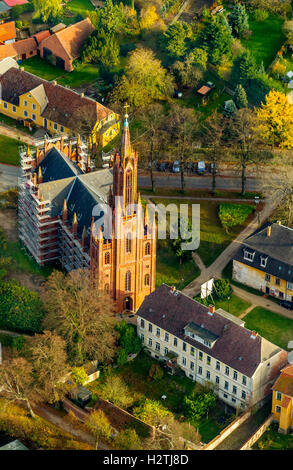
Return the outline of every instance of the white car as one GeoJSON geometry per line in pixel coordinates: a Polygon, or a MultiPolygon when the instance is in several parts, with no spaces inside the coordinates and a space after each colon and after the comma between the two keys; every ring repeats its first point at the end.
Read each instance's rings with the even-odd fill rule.
{"type": "Polygon", "coordinates": [[[175,173],[179,173],[180,171],[180,162],[176,160],[173,162],[172,171],[175,173]]]}

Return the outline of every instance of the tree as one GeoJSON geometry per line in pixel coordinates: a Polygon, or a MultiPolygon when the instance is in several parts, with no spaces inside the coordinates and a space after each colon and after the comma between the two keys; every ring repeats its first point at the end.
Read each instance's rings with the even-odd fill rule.
{"type": "Polygon", "coordinates": [[[142,30],[146,30],[151,28],[154,24],[158,22],[160,18],[159,17],[156,11],[156,7],[154,5],[150,5],[145,8],[142,8],[140,12],[140,27],[142,30]]]}
{"type": "Polygon", "coordinates": [[[31,403],[33,399],[38,399],[35,391],[34,382],[32,371],[32,366],[26,359],[19,357],[14,357],[4,360],[0,368],[0,394],[10,401],[17,401],[24,402],[32,418],[35,418],[31,403]]]}
{"type": "Polygon", "coordinates": [[[26,332],[39,332],[43,329],[41,324],[44,313],[38,294],[22,286],[17,281],[12,280],[4,282],[0,282],[0,327],[3,329],[26,332]]]}
{"type": "Polygon", "coordinates": [[[145,399],[142,403],[133,409],[133,415],[139,419],[155,427],[161,425],[162,419],[168,417],[172,416],[172,413],[157,401],[148,399],[145,399]]]}
{"type": "Polygon", "coordinates": [[[262,137],[268,144],[282,148],[293,149],[293,106],[289,101],[288,96],[282,93],[273,90],[266,96],[266,100],[257,111],[257,117],[259,121],[258,129],[262,137]]]}
{"type": "Polygon", "coordinates": [[[188,396],[184,396],[184,407],[186,414],[190,420],[195,421],[199,421],[211,408],[215,406],[216,402],[216,396],[214,392],[210,391],[204,391],[200,393],[193,392],[188,396]]]}
{"type": "Polygon", "coordinates": [[[200,46],[208,52],[209,59],[212,63],[216,65],[220,64],[225,56],[229,59],[232,57],[232,49],[233,39],[230,27],[229,26],[222,15],[217,15],[212,17],[207,23],[204,29],[200,34],[198,41],[200,46]]]}
{"type": "Polygon", "coordinates": [[[223,111],[224,116],[229,117],[227,118],[232,118],[235,113],[237,109],[235,104],[233,100],[229,100],[225,103],[225,107],[223,111]]]}
{"type": "Polygon", "coordinates": [[[248,102],[246,93],[244,89],[241,84],[238,84],[236,88],[234,97],[234,101],[238,109],[242,108],[246,108],[248,106],[248,102]]]}
{"type": "MultiPolygon", "coordinates": [[[[182,221],[184,220],[180,221],[180,235],[178,238],[171,242],[171,247],[174,252],[179,259],[179,263],[182,264],[183,261],[187,261],[191,259],[192,257],[192,251],[190,250],[185,250],[182,248],[182,244],[191,242],[192,238],[193,237],[189,235],[192,233],[192,226],[191,221],[186,221],[188,220],[182,221]]],[[[178,230],[179,228],[179,222],[178,224],[178,230]]]]}
{"type": "Polygon", "coordinates": [[[155,100],[164,100],[173,93],[174,89],[172,78],[168,75],[166,70],[161,66],[161,62],[155,58],[153,51],[143,48],[139,48],[130,53],[128,62],[126,66],[126,75],[124,75],[112,93],[112,99],[114,102],[121,101],[126,101],[136,107],[144,106],[155,100]]]}
{"type": "Polygon", "coordinates": [[[161,368],[159,364],[152,364],[151,369],[150,367],[149,376],[151,380],[157,381],[161,380],[164,376],[164,372],[162,368],[161,368]]]}
{"type": "Polygon", "coordinates": [[[229,24],[231,25],[233,33],[236,37],[238,37],[242,38],[249,29],[248,19],[248,15],[246,11],[245,6],[240,3],[237,3],[233,8],[228,18],[229,24]]]}
{"type": "Polygon", "coordinates": [[[138,353],[141,349],[141,342],[136,333],[134,326],[129,324],[124,320],[123,320],[115,325],[115,329],[119,334],[119,345],[129,354],[134,354],[138,353]]]}
{"type": "Polygon", "coordinates": [[[232,151],[241,172],[241,193],[244,197],[246,190],[246,171],[248,165],[256,164],[271,157],[271,154],[265,150],[261,139],[255,128],[255,117],[254,112],[247,108],[244,108],[237,111],[232,119],[229,120],[228,125],[230,140],[232,147],[232,151]]]}
{"type": "Polygon", "coordinates": [[[155,103],[150,105],[141,112],[137,119],[142,123],[143,130],[142,134],[138,139],[137,145],[139,148],[139,154],[141,158],[145,158],[147,163],[147,167],[150,173],[151,185],[152,190],[154,193],[155,185],[153,172],[154,168],[154,157],[158,154],[161,147],[162,135],[162,126],[165,116],[165,114],[162,105],[158,103],[155,103]]]}
{"type": "Polygon", "coordinates": [[[225,126],[225,120],[223,123],[223,118],[215,111],[211,116],[207,118],[201,126],[202,136],[205,146],[209,149],[205,157],[211,163],[212,177],[212,183],[211,192],[214,197],[216,190],[216,182],[217,166],[220,161],[224,159],[225,155],[225,151],[223,149],[223,134],[225,126]]]}
{"type": "Polygon", "coordinates": [[[140,439],[135,430],[136,429],[126,429],[119,432],[114,439],[114,448],[120,450],[142,450],[142,444],[140,439]]]}
{"type": "Polygon", "coordinates": [[[97,30],[102,29],[111,35],[117,33],[121,27],[123,23],[123,12],[118,5],[114,5],[112,0],[105,0],[103,7],[95,12],[91,12],[90,17],[93,23],[97,30]]]}
{"type": "Polygon", "coordinates": [[[214,292],[219,300],[227,300],[232,295],[233,291],[233,290],[230,283],[227,279],[216,279],[214,282],[214,292]]]}
{"type": "Polygon", "coordinates": [[[95,447],[97,451],[99,444],[100,440],[104,441],[109,442],[113,434],[114,430],[111,425],[110,422],[102,410],[98,410],[90,413],[88,417],[85,422],[86,427],[87,427],[93,436],[95,440],[95,447]]]}
{"type": "Polygon", "coordinates": [[[192,32],[191,26],[187,23],[183,21],[176,21],[170,25],[166,31],[163,36],[163,41],[168,52],[170,56],[174,58],[178,58],[182,57],[186,54],[188,47],[188,39],[191,38],[192,32]]]}
{"type": "Polygon", "coordinates": [[[64,397],[66,390],[66,386],[62,380],[69,369],[67,362],[66,345],[65,341],[55,333],[50,331],[44,331],[43,334],[35,336],[31,347],[31,354],[33,366],[33,371],[36,378],[36,389],[43,400],[51,403],[55,403],[59,401],[64,397]]]}
{"type": "Polygon", "coordinates": [[[227,232],[229,228],[242,224],[250,214],[253,210],[253,207],[248,205],[243,204],[239,204],[221,203],[219,210],[219,218],[223,226],[227,232]]]}
{"type": "Polygon", "coordinates": [[[60,18],[62,14],[62,8],[60,0],[33,0],[33,3],[35,12],[34,17],[37,18],[41,18],[44,23],[49,22],[53,22],[60,18]]]}
{"type": "Polygon", "coordinates": [[[112,68],[119,64],[119,56],[120,50],[119,45],[115,38],[113,34],[107,33],[102,29],[98,30],[99,31],[94,31],[91,35],[86,41],[83,50],[82,54],[82,58],[83,62],[88,63],[96,63],[100,64],[107,69],[111,69],[112,68]]]}
{"type": "Polygon", "coordinates": [[[84,361],[96,359],[101,362],[108,362],[112,360],[116,352],[116,335],[113,328],[115,323],[114,310],[114,305],[110,298],[93,287],[88,270],[75,270],[66,275],[58,271],[54,271],[49,277],[45,287],[42,292],[42,297],[47,313],[44,322],[45,328],[54,330],[65,339],[70,359],[74,365],[82,365],[84,361]]]}
{"type": "Polygon", "coordinates": [[[83,386],[88,380],[88,375],[85,370],[84,367],[74,367],[72,370],[72,377],[74,381],[77,385],[81,385],[83,386]]]}
{"type": "Polygon", "coordinates": [[[184,61],[177,61],[172,65],[171,69],[175,76],[175,78],[178,84],[187,87],[195,87],[203,77],[203,69],[200,65],[195,65],[193,53],[190,53],[184,61]]]}
{"type": "Polygon", "coordinates": [[[165,123],[165,129],[168,140],[169,151],[180,163],[181,187],[181,192],[185,193],[185,169],[188,158],[190,158],[190,152],[199,126],[198,123],[198,119],[193,109],[183,108],[176,104],[173,104],[170,109],[169,115],[165,123]]]}
{"type": "Polygon", "coordinates": [[[104,399],[109,401],[115,405],[123,408],[127,408],[134,402],[129,389],[125,382],[117,375],[110,375],[106,377],[105,383],[101,386],[101,395],[104,399]]]}

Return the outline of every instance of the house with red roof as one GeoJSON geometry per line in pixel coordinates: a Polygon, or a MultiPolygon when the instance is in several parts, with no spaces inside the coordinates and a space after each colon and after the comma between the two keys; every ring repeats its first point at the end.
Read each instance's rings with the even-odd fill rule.
{"type": "Polygon", "coordinates": [[[293,430],[293,364],[291,364],[286,367],[282,369],[279,377],[275,383],[272,388],[273,392],[272,407],[272,412],[274,416],[274,420],[279,423],[279,432],[286,434],[291,430],[293,430]]]}
{"type": "Polygon", "coordinates": [[[14,21],[10,21],[10,22],[0,24],[0,45],[7,44],[15,42],[16,36],[15,22],[14,21]]]}

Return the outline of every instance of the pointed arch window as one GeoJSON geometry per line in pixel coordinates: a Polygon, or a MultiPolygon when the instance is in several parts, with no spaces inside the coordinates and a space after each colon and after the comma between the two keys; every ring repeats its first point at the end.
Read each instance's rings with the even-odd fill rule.
{"type": "Polygon", "coordinates": [[[126,292],[131,290],[131,272],[129,271],[127,271],[125,277],[125,290],[126,292]]]}
{"type": "Polygon", "coordinates": [[[149,274],[146,274],[144,278],[144,284],[145,286],[149,286],[150,284],[150,278],[149,274]]]}
{"type": "Polygon", "coordinates": [[[146,243],[145,248],[145,255],[150,255],[150,243],[148,243],[150,242],[146,243]]]}
{"type": "Polygon", "coordinates": [[[108,283],[106,284],[105,284],[104,288],[104,292],[105,294],[109,294],[110,290],[110,287],[108,283]]]}
{"type": "Polygon", "coordinates": [[[132,241],[130,237],[130,234],[128,234],[126,240],[126,251],[127,253],[131,253],[131,241],[132,241]]]}
{"type": "Polygon", "coordinates": [[[104,257],[105,262],[105,266],[106,265],[110,264],[110,253],[108,252],[105,253],[105,259],[104,257]]]}
{"type": "Polygon", "coordinates": [[[126,179],[125,204],[126,206],[132,203],[132,171],[130,170],[128,170],[126,174],[126,179]]]}

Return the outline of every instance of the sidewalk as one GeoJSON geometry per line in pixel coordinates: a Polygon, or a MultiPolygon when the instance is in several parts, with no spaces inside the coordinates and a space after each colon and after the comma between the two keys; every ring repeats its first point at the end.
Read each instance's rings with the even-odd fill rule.
{"type": "Polygon", "coordinates": [[[20,141],[33,146],[34,144],[34,139],[29,135],[15,128],[9,126],[1,122],[0,125],[0,134],[20,141]]]}

